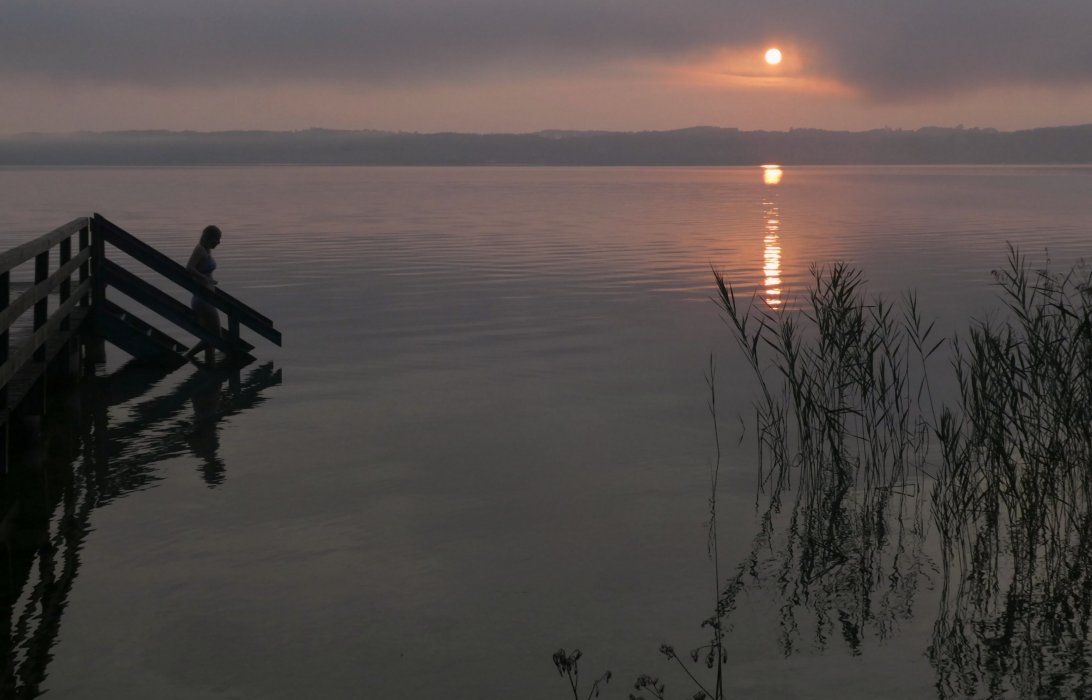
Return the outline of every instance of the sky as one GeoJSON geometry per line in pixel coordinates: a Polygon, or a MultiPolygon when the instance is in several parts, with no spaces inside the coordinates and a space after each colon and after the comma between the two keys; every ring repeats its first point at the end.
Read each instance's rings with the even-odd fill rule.
{"type": "Polygon", "coordinates": [[[778,130],[799,127],[854,130],[958,125],[1014,129],[1092,122],[1092,2],[1086,0],[509,0],[0,0],[0,133],[161,129],[188,130],[340,128],[417,131],[528,132],[546,129],[659,130],[701,125],[778,130]],[[762,54],[774,45],[784,53],[781,65],[766,65],[762,54]]]}

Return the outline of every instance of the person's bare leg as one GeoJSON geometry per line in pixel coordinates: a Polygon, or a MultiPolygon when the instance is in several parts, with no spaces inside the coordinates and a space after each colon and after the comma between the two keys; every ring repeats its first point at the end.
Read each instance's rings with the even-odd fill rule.
{"type": "MultiPolygon", "coordinates": [[[[208,332],[216,336],[220,336],[221,330],[220,319],[215,309],[199,307],[196,311],[199,323],[206,328],[208,332]]],[[[211,368],[215,366],[215,349],[212,343],[205,340],[201,340],[187,352],[185,357],[197,365],[195,358],[199,352],[204,351],[204,366],[211,368]]]]}
{"type": "MultiPolygon", "coordinates": [[[[208,320],[208,330],[214,335],[218,337],[221,335],[221,326],[219,316],[215,310],[211,310],[208,320]]],[[[215,367],[215,347],[210,343],[206,343],[205,360],[208,367],[211,368],[215,367]]]]}

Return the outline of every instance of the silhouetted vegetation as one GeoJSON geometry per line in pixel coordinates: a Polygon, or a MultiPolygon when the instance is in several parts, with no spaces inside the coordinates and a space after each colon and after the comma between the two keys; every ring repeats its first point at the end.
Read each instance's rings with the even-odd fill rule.
{"type": "Polygon", "coordinates": [[[965,339],[951,340],[953,380],[960,390],[954,406],[938,406],[930,391],[930,359],[945,345],[923,321],[913,294],[897,305],[864,295],[861,273],[841,265],[814,271],[815,285],[805,310],[789,312],[740,306],[730,285],[718,276],[719,300],[760,385],[756,416],[760,447],[759,472],[765,523],[750,557],[724,587],[720,607],[729,612],[744,587],[774,585],[780,598],[782,652],[791,654],[806,615],[820,647],[836,629],[850,650],[859,652],[867,631],[882,640],[913,614],[918,590],[938,582],[941,593],[929,658],[935,670],[938,697],[1078,697],[1089,693],[1089,625],[1092,609],[1092,277],[1081,264],[1062,274],[1034,268],[1012,247],[1006,268],[995,272],[1004,312],[972,323],[965,339]],[[935,524],[940,542],[927,543],[928,524],[935,524]]]}
{"type": "Polygon", "coordinates": [[[579,663],[582,653],[579,649],[575,649],[570,653],[563,648],[553,654],[553,662],[560,675],[567,680],[574,700],[587,700],[600,695],[600,684],[608,684],[612,676],[611,670],[606,671],[592,683],[586,697],[582,699],[580,694],[579,663]]]}
{"type": "Polygon", "coordinates": [[[793,654],[807,629],[819,649],[839,635],[853,653],[859,653],[867,630],[884,639],[912,609],[923,566],[922,543],[925,526],[922,493],[927,479],[926,460],[929,450],[929,385],[926,365],[943,343],[923,321],[914,295],[907,295],[901,305],[865,296],[862,273],[841,263],[828,268],[813,268],[814,285],[804,310],[773,309],[754,299],[744,308],[730,284],[717,275],[719,298],[736,339],[759,383],[756,411],[759,492],[763,523],[750,555],[723,589],[718,613],[725,617],[735,609],[737,596],[745,587],[775,585],[780,604],[780,643],[783,654],[793,654]],[[787,520],[779,517],[787,507],[787,520]]]}
{"type": "Polygon", "coordinates": [[[1086,697],[1091,693],[1089,627],[1092,610],[1092,275],[1081,266],[1062,274],[1032,269],[1025,258],[1011,248],[1007,267],[994,273],[1008,312],[1001,318],[984,320],[971,328],[967,341],[957,344],[955,366],[961,397],[960,411],[945,411],[938,429],[942,447],[941,468],[934,487],[933,512],[942,540],[944,588],[930,656],[938,674],[938,689],[943,697],[963,696],[976,687],[994,693],[1009,687],[1028,697],[1086,697]]]}
{"type": "MultiPolygon", "coordinates": [[[[678,654],[673,646],[664,643],[660,647],[660,653],[683,672],[695,689],[692,696],[696,700],[721,700],[725,699],[724,682],[728,658],[725,646],[725,624],[726,612],[719,591],[721,586],[717,520],[717,493],[722,454],[716,403],[716,368],[714,359],[710,357],[709,368],[706,378],[710,398],[708,408],[712,421],[715,444],[715,457],[710,469],[710,489],[707,552],[712,564],[714,613],[701,624],[712,633],[709,643],[689,650],[689,664],[678,654]],[[701,679],[703,665],[707,671],[712,671],[712,679],[701,679]]],[[[648,693],[659,700],[665,700],[666,684],[657,676],[642,673],[633,685],[635,690],[648,693]]],[[[630,700],[645,700],[645,696],[640,694],[629,694],[630,700]]]]}
{"type": "MultiPolygon", "coordinates": [[[[939,698],[1007,697],[1068,698],[1092,695],[1092,273],[1080,263],[1062,274],[1035,268],[1011,246],[1006,268],[994,272],[1004,309],[971,323],[965,337],[938,338],[911,293],[894,303],[867,294],[862,273],[843,264],[813,269],[814,286],[799,310],[769,307],[756,296],[741,302],[730,283],[717,274],[718,301],[756,380],[757,506],[761,524],[749,554],[720,586],[714,613],[704,624],[714,632],[710,643],[690,655],[717,672],[715,688],[692,676],[700,697],[725,697],[721,680],[732,668],[721,650],[741,593],[763,591],[775,600],[780,651],[788,657],[808,642],[820,651],[838,639],[852,654],[862,654],[869,640],[886,640],[920,611],[922,590],[937,591],[938,609],[927,653],[939,698]],[[930,372],[935,374],[947,348],[954,398],[944,403],[933,396],[930,372]]],[[[668,691],[657,677],[640,676],[636,688],[662,700],[668,691]]],[[[716,467],[711,501],[714,567],[716,467]]],[[[660,651],[690,671],[667,644],[660,651]]]]}

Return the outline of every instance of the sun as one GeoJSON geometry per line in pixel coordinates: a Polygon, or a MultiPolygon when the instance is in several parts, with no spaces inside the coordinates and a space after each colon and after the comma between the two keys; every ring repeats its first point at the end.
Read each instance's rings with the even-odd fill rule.
{"type": "Polygon", "coordinates": [[[771,65],[778,65],[782,60],[782,53],[778,48],[774,47],[768,49],[765,53],[764,58],[767,64],[771,65]]]}

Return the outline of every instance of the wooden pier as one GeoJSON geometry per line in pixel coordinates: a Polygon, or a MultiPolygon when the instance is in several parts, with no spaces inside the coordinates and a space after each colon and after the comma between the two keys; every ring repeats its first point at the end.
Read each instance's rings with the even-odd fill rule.
{"type": "Polygon", "coordinates": [[[11,426],[16,417],[40,415],[46,410],[46,392],[52,385],[77,376],[86,359],[101,354],[102,343],[108,342],[143,362],[168,367],[184,365],[187,346],[106,297],[110,288],[130,299],[144,313],[151,312],[225,354],[233,363],[244,364],[254,358],[249,353],[255,347],[240,336],[242,325],[273,344],[281,345],[281,335],[270,319],[218,288],[210,291],[198,283],[183,266],[100,215],[76,219],[40,237],[0,254],[0,471],[7,472],[11,426]],[[189,306],[122,265],[137,262],[156,274],[157,281],[179,287],[215,306],[227,319],[223,332],[216,334],[203,327],[189,306]],[[12,295],[12,271],[33,261],[33,283],[13,300],[12,295]]]}

